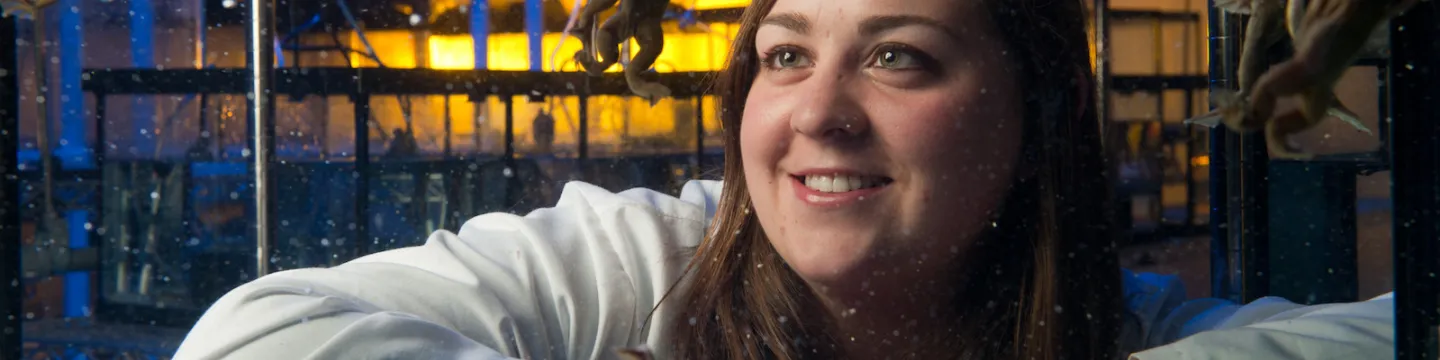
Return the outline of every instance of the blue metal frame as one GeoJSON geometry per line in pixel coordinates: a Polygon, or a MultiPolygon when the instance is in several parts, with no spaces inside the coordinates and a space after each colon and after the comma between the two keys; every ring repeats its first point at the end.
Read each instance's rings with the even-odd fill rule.
{"type": "Polygon", "coordinates": [[[484,0],[472,0],[472,4],[469,10],[470,20],[470,32],[472,36],[472,43],[474,54],[475,69],[479,70],[484,69],[488,69],[488,46],[489,24],[489,11],[488,2],[484,0]]]}
{"type": "Polygon", "coordinates": [[[530,71],[543,71],[543,37],[544,33],[543,12],[543,8],[544,0],[525,0],[525,24],[529,45],[529,59],[530,71]]]}
{"type": "MultiPolygon", "coordinates": [[[[1211,235],[1210,256],[1212,297],[1238,300],[1231,282],[1230,245],[1227,230],[1230,224],[1228,193],[1226,175],[1229,169],[1227,154],[1229,133],[1222,125],[1211,130],[1209,134],[1210,140],[1209,194],[1211,235]]],[[[1209,43],[1210,86],[1212,90],[1217,88],[1226,89],[1230,88],[1235,66],[1238,62],[1239,37],[1239,17],[1224,12],[1214,7],[1214,0],[1210,0],[1208,17],[1209,43]]]]}

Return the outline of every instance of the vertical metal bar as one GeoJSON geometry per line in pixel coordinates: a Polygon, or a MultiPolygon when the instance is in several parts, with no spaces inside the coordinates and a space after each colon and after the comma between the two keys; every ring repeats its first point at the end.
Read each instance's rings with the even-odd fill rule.
{"type": "MultiPolygon", "coordinates": [[[[107,141],[105,128],[108,108],[107,94],[102,91],[95,91],[93,94],[95,98],[94,114],[95,118],[95,142],[92,146],[94,162],[99,174],[97,181],[95,204],[97,222],[96,231],[90,233],[95,237],[91,242],[95,244],[105,244],[103,237],[99,234],[103,232],[106,221],[107,208],[105,199],[107,179],[105,168],[107,141]]],[[[97,268],[95,277],[100,282],[96,285],[97,297],[96,310],[106,304],[106,287],[116,283],[106,281],[106,268],[103,257],[106,252],[103,245],[100,252],[102,265],[97,268]]],[[[96,320],[100,320],[100,310],[96,312],[96,320]]]]}
{"type": "MultiPolygon", "coordinates": [[[[488,57],[489,15],[488,1],[484,0],[473,0],[470,9],[470,31],[472,39],[475,68],[477,70],[483,70],[488,68],[488,57]]],[[[477,106],[477,112],[481,109],[477,106]]],[[[482,101],[477,103],[485,103],[482,101]]]]}
{"type": "Polygon", "coordinates": [[[1227,182],[1231,183],[1231,225],[1229,229],[1233,244],[1238,245],[1240,264],[1239,272],[1241,299],[1245,302],[1253,301],[1270,294],[1269,248],[1268,171],[1268,152],[1261,132],[1244,135],[1230,134],[1239,141],[1231,142],[1230,161],[1240,166],[1231,168],[1227,182]]]}
{"type": "MultiPolygon", "coordinates": [[[[132,64],[137,69],[155,69],[154,43],[155,13],[154,3],[150,0],[129,0],[129,17],[132,64]]],[[[161,139],[156,133],[158,124],[154,121],[157,113],[155,95],[138,95],[134,97],[131,118],[132,124],[133,134],[131,145],[138,149],[153,148],[161,139]]]]}
{"type": "Polygon", "coordinates": [[[529,44],[529,66],[530,71],[538,72],[543,71],[543,45],[544,27],[543,0],[525,0],[525,26],[529,44]]]}
{"type": "Polygon", "coordinates": [[[504,106],[505,117],[504,147],[504,158],[507,162],[514,159],[515,152],[514,139],[514,95],[506,93],[502,95],[502,99],[504,106]]]}
{"type": "Polygon", "coordinates": [[[704,137],[705,131],[704,127],[703,97],[703,93],[699,93],[694,96],[695,106],[694,105],[695,116],[695,134],[696,138],[695,143],[696,148],[695,157],[694,168],[691,175],[692,179],[700,179],[702,176],[701,172],[704,168],[704,137]]]}
{"type": "Polygon", "coordinates": [[[253,172],[255,185],[254,202],[256,214],[256,278],[269,273],[269,252],[272,245],[272,233],[270,204],[271,188],[270,169],[273,146],[273,136],[275,111],[271,95],[274,60],[273,3],[269,0],[258,0],[249,3],[248,12],[249,26],[247,30],[250,80],[248,99],[248,116],[251,121],[251,129],[253,172]]]}
{"type": "Polygon", "coordinates": [[[354,208],[355,214],[356,253],[355,258],[370,253],[371,240],[368,229],[369,221],[370,172],[371,162],[369,138],[369,132],[370,98],[368,94],[361,93],[353,95],[355,128],[355,173],[354,178],[356,191],[354,208]]]}
{"type": "Polygon", "coordinates": [[[58,117],[61,121],[61,142],[55,151],[65,168],[87,168],[91,166],[85,146],[86,138],[84,95],[82,85],[84,32],[81,27],[85,26],[79,10],[85,4],[78,0],[65,0],[60,2],[59,21],[60,73],[56,75],[60,78],[61,86],[60,97],[61,111],[58,117]]]}
{"type": "MultiPolygon", "coordinates": [[[[95,91],[93,94],[95,98],[95,104],[94,115],[95,121],[94,128],[96,141],[92,148],[93,154],[97,168],[102,169],[102,176],[100,176],[101,186],[100,188],[103,194],[104,186],[103,166],[107,148],[107,134],[106,129],[108,102],[107,100],[108,94],[102,91],[95,91]]],[[[96,199],[102,199],[105,197],[101,196],[96,199]]],[[[102,213],[103,215],[103,207],[100,207],[102,213]]]]}
{"type": "Polygon", "coordinates": [[[19,132],[19,89],[18,77],[20,73],[17,61],[16,21],[14,16],[0,17],[0,70],[5,70],[0,76],[0,184],[4,185],[0,192],[0,265],[0,300],[0,359],[20,359],[22,354],[21,338],[23,297],[24,291],[20,283],[21,267],[20,248],[22,243],[21,232],[18,154],[19,132]]]}
{"type": "Polygon", "coordinates": [[[587,82],[587,89],[582,89],[578,94],[578,122],[579,126],[578,153],[578,158],[581,162],[582,170],[589,157],[588,150],[588,115],[589,111],[588,102],[588,80],[587,82]]]}
{"type": "Polygon", "coordinates": [[[1435,103],[1435,97],[1440,94],[1440,80],[1434,60],[1440,53],[1440,28],[1436,26],[1437,7],[1421,3],[1391,21],[1391,48],[1389,88],[1391,117],[1389,145],[1392,177],[1391,187],[1393,203],[1393,256],[1395,281],[1396,359],[1434,359],[1437,355],[1435,326],[1437,322],[1437,299],[1440,293],[1435,275],[1440,252],[1436,242],[1440,235],[1437,212],[1438,178],[1437,137],[1440,137],[1440,125],[1435,118],[1440,109],[1435,103]]]}
{"type": "MultiPolygon", "coordinates": [[[[61,90],[59,119],[61,124],[60,135],[61,141],[55,152],[64,168],[88,168],[92,165],[86,155],[85,136],[84,95],[81,82],[84,34],[82,30],[83,22],[80,13],[81,1],[75,0],[60,1],[61,9],[59,13],[60,71],[57,75],[60,79],[61,90]]],[[[64,316],[68,318],[87,317],[91,296],[91,276],[88,271],[67,271],[64,275],[64,316]]],[[[64,211],[67,228],[67,247],[73,250],[91,247],[90,234],[84,226],[90,220],[90,209],[64,211]]]]}
{"type": "MultiPolygon", "coordinates": [[[[1185,152],[1181,167],[1185,173],[1185,208],[1183,220],[1183,229],[1189,229],[1195,225],[1196,211],[1195,180],[1193,158],[1195,153],[1196,143],[1194,136],[1194,128],[1190,126],[1185,126],[1183,132],[1185,147],[1185,152]]],[[[1183,108],[1184,118],[1188,119],[1194,116],[1194,90],[1187,86],[1184,91],[1185,99],[1183,108]]],[[[1189,70],[1188,66],[1185,67],[1187,74],[1189,70]]]]}
{"type": "Polygon", "coordinates": [[[504,149],[504,156],[502,160],[504,166],[505,184],[504,195],[505,207],[515,206],[515,190],[519,183],[517,180],[519,176],[515,161],[514,126],[514,94],[507,91],[502,94],[505,116],[504,149]]]}
{"type": "MultiPolygon", "coordinates": [[[[194,65],[196,69],[203,69],[205,66],[205,37],[207,26],[205,12],[206,6],[206,0],[191,0],[194,6],[196,25],[193,42],[194,46],[194,65]]],[[[200,105],[203,109],[203,100],[200,105]]]]}
{"type": "MultiPolygon", "coordinates": [[[[1230,248],[1228,230],[1230,220],[1228,204],[1229,194],[1226,175],[1230,169],[1227,161],[1228,133],[1223,124],[1209,131],[1210,140],[1209,193],[1211,240],[1211,277],[1212,297],[1237,300],[1231,281],[1230,248]]],[[[1239,37],[1239,17],[1222,11],[1216,8],[1213,0],[1208,0],[1209,53],[1209,86],[1211,90],[1231,88],[1238,59],[1239,37]]]]}
{"type": "Polygon", "coordinates": [[[1099,122],[1098,126],[1101,134],[1107,134],[1110,117],[1108,109],[1108,93],[1110,77],[1110,65],[1108,59],[1110,54],[1108,41],[1109,33],[1109,15],[1108,0],[1095,0],[1093,10],[1094,18],[1095,65],[1095,75],[1096,79],[1095,90],[1095,104],[1099,122]]]}
{"type": "Polygon", "coordinates": [[[453,130],[451,104],[451,100],[452,94],[446,93],[448,94],[443,94],[444,98],[443,108],[444,124],[443,155],[444,159],[449,159],[452,155],[452,142],[453,130]]]}
{"type": "Polygon", "coordinates": [[[1385,161],[1389,161],[1390,127],[1391,123],[1390,102],[1390,87],[1389,80],[1392,75],[1392,67],[1388,64],[1381,64],[1377,69],[1377,79],[1378,89],[1377,93],[1378,115],[1378,132],[1380,139],[1380,145],[1379,149],[1384,157],[1385,161]]]}

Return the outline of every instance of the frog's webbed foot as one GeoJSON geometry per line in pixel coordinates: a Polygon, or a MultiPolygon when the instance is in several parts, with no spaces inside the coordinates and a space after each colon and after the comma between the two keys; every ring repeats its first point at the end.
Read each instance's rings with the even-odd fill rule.
{"type": "Polygon", "coordinates": [[[1184,125],[1201,125],[1210,128],[1215,128],[1222,124],[1228,124],[1234,121],[1228,118],[1243,114],[1243,96],[1232,90],[1224,89],[1217,89],[1212,92],[1211,97],[1211,102],[1214,109],[1208,112],[1183,121],[1184,125]]]}
{"type": "Polygon", "coordinates": [[[653,108],[661,98],[670,97],[672,93],[670,89],[664,85],[656,82],[629,76],[627,70],[627,81],[632,92],[638,96],[647,100],[653,108]]]}
{"type": "Polygon", "coordinates": [[[1290,145],[1288,141],[1289,137],[1313,126],[1314,122],[1307,119],[1301,111],[1296,110],[1284,113],[1267,123],[1265,134],[1267,146],[1274,157],[1282,159],[1305,160],[1313,159],[1314,155],[1303,151],[1290,145]]]}
{"type": "Polygon", "coordinates": [[[635,17],[636,26],[635,38],[642,48],[625,69],[626,80],[630,88],[635,94],[648,100],[653,107],[663,97],[668,97],[672,94],[669,88],[657,82],[646,79],[642,76],[656,61],[664,46],[660,17],[635,17]]]}
{"type": "Polygon", "coordinates": [[[1357,114],[1350,110],[1342,103],[1337,99],[1333,99],[1329,106],[1326,110],[1325,115],[1334,117],[1348,124],[1365,133],[1373,135],[1373,132],[1364,125],[1357,114]]]}

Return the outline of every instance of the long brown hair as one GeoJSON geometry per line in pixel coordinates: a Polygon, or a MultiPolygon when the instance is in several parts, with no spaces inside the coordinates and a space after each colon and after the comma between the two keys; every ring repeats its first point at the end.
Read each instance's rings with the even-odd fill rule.
{"type": "MultiPolygon", "coordinates": [[[[1016,74],[1025,105],[1021,160],[1030,170],[1019,173],[991,227],[980,236],[974,249],[986,256],[971,256],[970,272],[986,271],[986,276],[957,276],[956,290],[967,294],[955,305],[969,329],[959,332],[951,344],[958,356],[991,359],[1104,359],[1117,357],[1122,293],[1111,225],[1109,185],[1096,115],[1086,96],[1093,81],[1085,24],[1086,12],[1083,0],[983,0],[1015,63],[1008,70],[1016,74]]],[[[845,356],[841,347],[829,335],[832,321],[804,281],[786,265],[767,240],[755,214],[747,208],[751,201],[744,181],[739,132],[747,94],[760,68],[754,46],[758,24],[769,12],[775,0],[755,0],[744,12],[727,67],[716,83],[724,136],[724,185],[714,221],[667,305],[675,309],[674,322],[659,326],[673,335],[672,356],[681,359],[767,358],[772,359],[830,358],[845,356]]]]}

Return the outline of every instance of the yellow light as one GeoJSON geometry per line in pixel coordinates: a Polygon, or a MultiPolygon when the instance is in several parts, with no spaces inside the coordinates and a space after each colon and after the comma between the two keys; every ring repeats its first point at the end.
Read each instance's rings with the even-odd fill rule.
{"type": "MultiPolygon", "coordinates": [[[[733,28],[724,24],[713,24],[716,33],[666,33],[664,49],[654,65],[657,72],[715,71],[722,67],[733,36],[733,28]]],[[[473,42],[470,35],[433,35],[429,37],[429,54],[430,68],[457,70],[474,68],[473,42]]],[[[529,69],[529,48],[527,35],[518,33],[490,34],[487,47],[488,68],[492,70],[505,70],[520,71],[529,69]]],[[[557,42],[565,40],[554,60],[555,65],[562,71],[579,71],[572,59],[574,53],[580,50],[580,42],[572,37],[565,37],[558,33],[550,33],[542,36],[543,70],[555,71],[550,62],[557,42]]],[[[630,45],[631,55],[638,54],[640,47],[633,40],[630,45]]],[[[610,72],[618,72],[622,68],[617,64],[606,70],[610,72]]]]}
{"type": "MultiPolygon", "coordinates": [[[[725,9],[730,8],[742,8],[749,5],[751,1],[749,0],[690,0],[695,2],[694,8],[699,10],[725,9]]],[[[671,2],[681,2],[686,0],[677,0],[671,2]]]]}
{"type": "Polygon", "coordinates": [[[1192,157],[1191,162],[1192,166],[1207,166],[1211,163],[1208,155],[1201,155],[1192,157]]]}
{"type": "MultiPolygon", "coordinates": [[[[416,68],[415,34],[406,30],[374,30],[365,32],[365,39],[373,48],[386,67],[393,68],[416,68]]],[[[351,67],[375,67],[379,66],[374,61],[364,56],[355,56],[351,55],[351,67]]],[[[357,32],[351,32],[351,44],[355,44],[353,47],[364,51],[362,43],[357,32]]]]}

